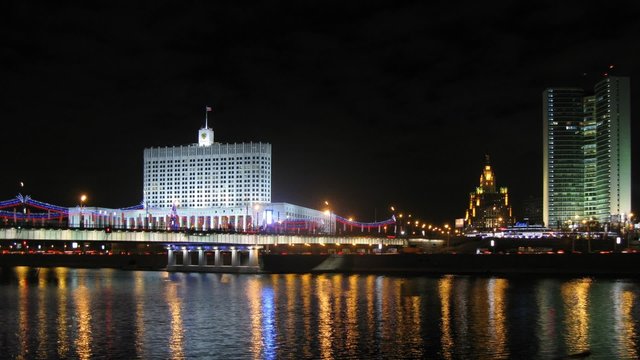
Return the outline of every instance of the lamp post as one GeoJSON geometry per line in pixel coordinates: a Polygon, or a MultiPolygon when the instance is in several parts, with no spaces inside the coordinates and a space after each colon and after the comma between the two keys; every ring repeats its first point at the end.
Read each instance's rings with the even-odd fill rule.
{"type": "Polygon", "coordinates": [[[87,199],[87,196],[84,194],[83,193],[80,197],[80,227],[83,228],[84,228],[84,216],[83,212],[84,208],[84,204],[87,199]]]}
{"type": "Polygon", "coordinates": [[[445,224],[444,227],[446,229],[447,233],[447,248],[451,247],[450,246],[450,242],[449,225],[447,224],[445,224]]]}
{"type": "Polygon", "coordinates": [[[397,228],[398,230],[397,224],[398,222],[395,215],[395,208],[394,206],[390,206],[390,211],[391,209],[393,219],[395,220],[394,229],[394,235],[397,235],[397,228]]]}

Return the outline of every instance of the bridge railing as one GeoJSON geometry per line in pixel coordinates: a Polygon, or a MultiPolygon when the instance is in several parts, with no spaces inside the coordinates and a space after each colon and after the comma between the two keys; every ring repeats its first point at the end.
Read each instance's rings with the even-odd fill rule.
{"type": "Polygon", "coordinates": [[[325,237],[328,239],[338,236],[342,238],[363,238],[394,239],[396,236],[376,232],[368,233],[344,233],[331,235],[326,233],[306,231],[277,231],[272,228],[257,230],[251,230],[247,231],[230,229],[203,229],[187,228],[183,227],[175,229],[171,229],[162,227],[137,227],[115,226],[69,226],[66,224],[51,223],[45,224],[26,222],[21,224],[5,223],[0,223],[0,229],[32,229],[55,230],[91,230],[104,231],[105,233],[122,232],[136,232],[159,233],[178,233],[186,235],[204,235],[227,234],[231,235],[235,234],[242,235],[284,235],[309,236],[321,238],[325,237]]]}

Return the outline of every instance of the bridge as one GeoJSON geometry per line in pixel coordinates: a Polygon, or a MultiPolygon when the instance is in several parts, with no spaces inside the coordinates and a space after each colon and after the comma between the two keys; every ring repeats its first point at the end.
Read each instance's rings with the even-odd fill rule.
{"type": "Polygon", "coordinates": [[[68,228],[66,229],[8,227],[0,229],[0,244],[0,248],[13,252],[30,253],[48,252],[57,253],[68,252],[72,254],[79,253],[112,253],[118,249],[127,248],[123,244],[147,247],[154,245],[148,250],[166,254],[168,271],[242,272],[254,272],[258,270],[260,252],[271,249],[280,251],[299,252],[311,251],[311,247],[327,247],[327,252],[370,252],[390,246],[406,246],[406,240],[393,237],[308,235],[255,233],[234,233],[121,230],[68,228]]]}
{"type": "Polygon", "coordinates": [[[140,205],[118,209],[84,208],[67,208],[32,199],[28,196],[19,195],[13,199],[0,201],[0,250],[10,253],[86,253],[111,254],[133,250],[166,255],[168,270],[209,271],[255,271],[261,251],[299,252],[321,251],[330,252],[369,252],[389,246],[405,246],[407,241],[387,234],[390,226],[395,226],[395,218],[373,223],[357,222],[331,213],[328,218],[336,223],[324,231],[309,219],[289,219],[273,226],[255,227],[240,215],[223,217],[191,216],[177,216],[175,206],[167,216],[154,216],[140,205]],[[242,224],[236,227],[228,227],[229,223],[242,224]]]}

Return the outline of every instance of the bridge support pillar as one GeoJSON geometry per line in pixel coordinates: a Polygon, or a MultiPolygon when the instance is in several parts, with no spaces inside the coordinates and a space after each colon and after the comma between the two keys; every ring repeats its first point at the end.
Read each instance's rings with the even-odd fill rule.
{"type": "Polygon", "coordinates": [[[187,266],[190,265],[191,265],[191,258],[189,250],[185,249],[184,251],[183,249],[183,265],[187,266]]]}
{"type": "Polygon", "coordinates": [[[198,251],[198,264],[199,266],[203,266],[206,265],[204,254],[204,250],[200,249],[198,251]]]}
{"type": "Polygon", "coordinates": [[[259,252],[259,248],[261,247],[256,246],[254,247],[250,247],[249,250],[249,266],[256,266],[256,268],[259,264],[258,260],[259,252]]]}
{"type": "Polygon", "coordinates": [[[238,250],[232,247],[231,250],[231,266],[239,266],[239,263],[238,250]]]}
{"type": "Polygon", "coordinates": [[[220,252],[220,250],[216,248],[214,251],[214,266],[221,266],[222,264],[220,252]]]}
{"type": "Polygon", "coordinates": [[[174,252],[172,248],[169,248],[167,252],[168,256],[167,265],[170,266],[175,266],[176,264],[175,256],[174,252]]]}

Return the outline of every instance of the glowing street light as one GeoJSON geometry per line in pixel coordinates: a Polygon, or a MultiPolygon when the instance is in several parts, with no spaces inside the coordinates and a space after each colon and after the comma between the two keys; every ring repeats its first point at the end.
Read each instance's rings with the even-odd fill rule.
{"type": "Polygon", "coordinates": [[[87,198],[88,197],[84,194],[83,193],[80,197],[80,219],[79,217],[80,223],[80,227],[84,227],[84,214],[83,216],[84,203],[86,202],[87,198]]]}

